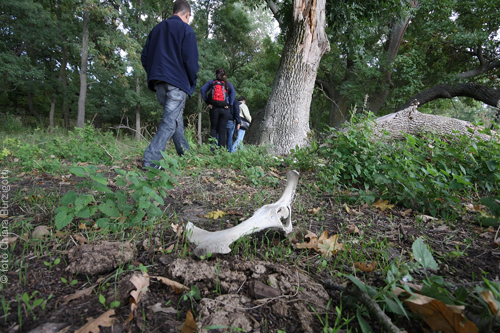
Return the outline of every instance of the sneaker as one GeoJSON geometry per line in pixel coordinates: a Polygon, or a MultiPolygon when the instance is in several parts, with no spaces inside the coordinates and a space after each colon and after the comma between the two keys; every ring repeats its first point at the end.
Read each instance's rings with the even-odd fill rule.
{"type": "Polygon", "coordinates": [[[161,166],[157,165],[153,165],[152,167],[154,168],[162,171],[166,169],[161,166]]]}

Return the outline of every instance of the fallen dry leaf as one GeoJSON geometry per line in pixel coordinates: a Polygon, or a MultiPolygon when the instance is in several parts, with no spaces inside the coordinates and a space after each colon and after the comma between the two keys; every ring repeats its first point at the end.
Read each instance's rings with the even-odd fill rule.
{"type": "Polygon", "coordinates": [[[130,294],[134,299],[135,305],[136,306],[132,305],[132,312],[136,308],[142,296],[142,295],[146,293],[148,289],[150,281],[149,282],[149,277],[146,272],[142,272],[142,275],[134,275],[130,278],[130,282],[136,287],[136,290],[131,291],[130,294]]]}
{"type": "Polygon", "coordinates": [[[213,219],[215,220],[226,215],[226,213],[222,211],[218,210],[216,211],[214,211],[210,212],[206,215],[204,217],[213,219]]]}
{"type": "Polygon", "coordinates": [[[192,314],[191,310],[188,310],[186,317],[186,321],[178,328],[181,333],[195,333],[197,330],[197,325],[192,314]]]}
{"type": "Polygon", "coordinates": [[[338,241],[338,235],[335,235],[327,239],[321,240],[323,241],[318,244],[318,247],[317,251],[321,253],[326,257],[329,257],[334,254],[339,253],[337,252],[343,248],[343,244],[339,242],[338,241]]]}
{"type": "Polygon", "coordinates": [[[320,209],[320,207],[316,207],[318,208],[314,208],[310,209],[307,211],[309,214],[316,215],[319,213],[320,209]]]}
{"type": "Polygon", "coordinates": [[[183,292],[189,292],[190,290],[191,289],[187,287],[182,284],[164,277],[158,276],[152,276],[149,278],[155,278],[157,279],[164,284],[165,284],[172,287],[177,294],[179,294],[183,292]]]}
{"type": "Polygon", "coordinates": [[[351,214],[351,210],[350,209],[346,203],[345,202],[343,206],[345,207],[347,213],[350,214],[351,214]]]}
{"type": "Polygon", "coordinates": [[[342,243],[338,242],[338,235],[335,235],[328,238],[328,233],[326,229],[319,238],[313,233],[309,231],[303,238],[309,238],[308,242],[301,243],[297,243],[296,247],[300,249],[313,249],[321,253],[327,257],[337,253],[343,247],[342,243]]]}
{"type": "Polygon", "coordinates": [[[176,234],[178,236],[180,236],[182,234],[183,230],[183,226],[181,225],[172,223],[171,226],[173,230],[176,234]]]}
{"type": "Polygon", "coordinates": [[[500,317],[500,313],[498,304],[496,303],[498,302],[495,298],[493,294],[490,290],[485,290],[480,293],[480,295],[483,299],[489,306],[492,313],[497,316],[500,317]]]}
{"type": "Polygon", "coordinates": [[[63,303],[61,304],[65,305],[72,300],[74,300],[80,298],[84,296],[90,295],[95,287],[96,286],[92,286],[85,289],[81,290],[80,290],[74,293],[63,297],[63,303]]]}
{"type": "Polygon", "coordinates": [[[378,262],[374,261],[373,262],[369,264],[364,262],[356,262],[353,264],[355,268],[362,270],[360,271],[368,272],[372,272],[375,268],[378,262]]]}
{"type": "Polygon", "coordinates": [[[100,331],[99,326],[105,327],[109,327],[113,326],[113,321],[114,323],[115,318],[111,318],[115,313],[115,309],[110,309],[96,319],[94,321],[92,318],[88,318],[88,323],[82,327],[78,330],[75,331],[75,333],[99,333],[100,331]]]}
{"type": "Polygon", "coordinates": [[[38,226],[33,230],[32,234],[32,238],[41,238],[49,234],[50,234],[49,228],[46,226],[40,225],[42,226],[38,226]]]}
{"type": "Polygon", "coordinates": [[[72,236],[81,244],[79,245],[82,245],[88,243],[88,240],[83,236],[79,234],[76,234],[72,236]]]}
{"type": "Polygon", "coordinates": [[[379,200],[371,205],[374,207],[380,209],[380,210],[385,211],[385,209],[391,209],[395,206],[392,204],[388,204],[388,200],[381,201],[383,200],[381,199],[379,199],[379,200]]]}
{"type": "Polygon", "coordinates": [[[419,316],[435,331],[442,331],[446,333],[477,333],[478,329],[472,321],[468,321],[464,314],[464,306],[454,306],[448,305],[438,300],[422,295],[415,294],[405,301],[413,313],[417,314],[419,316]]]}
{"type": "Polygon", "coordinates": [[[173,307],[163,308],[161,305],[161,303],[157,303],[153,305],[148,307],[148,309],[152,310],[154,313],[159,312],[165,313],[168,314],[177,314],[177,309],[176,311],[173,307]]]}
{"type": "Polygon", "coordinates": [[[412,210],[411,208],[404,211],[401,211],[400,214],[404,217],[409,216],[411,214],[412,210]]]}
{"type": "Polygon", "coordinates": [[[357,233],[358,235],[362,236],[363,234],[359,229],[357,226],[351,225],[349,226],[348,227],[348,228],[346,232],[349,234],[353,234],[357,233]]]}

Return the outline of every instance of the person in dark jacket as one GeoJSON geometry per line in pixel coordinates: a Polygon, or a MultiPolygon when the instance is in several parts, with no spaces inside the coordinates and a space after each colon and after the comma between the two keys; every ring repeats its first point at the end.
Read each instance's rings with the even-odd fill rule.
{"type": "Polygon", "coordinates": [[[183,114],[187,95],[191,96],[195,89],[199,67],[198,60],[198,50],[195,33],[188,23],[191,15],[191,9],[189,3],[185,0],[175,0],[173,10],[173,15],[155,26],[149,34],[141,55],[142,64],[147,73],[148,88],[156,93],[159,102],[163,107],[163,116],[157,132],[144,154],[143,167],[162,168],[152,162],[162,159],[161,151],[165,150],[167,142],[172,138],[177,152],[180,156],[189,150],[189,145],[184,135],[183,114]]]}
{"type": "Polygon", "coordinates": [[[211,104],[212,102],[207,95],[207,92],[211,91],[215,80],[211,80],[201,87],[201,91],[202,97],[210,109],[210,117],[211,127],[210,136],[217,141],[218,146],[222,147],[226,147],[226,128],[230,115],[230,111],[229,106],[233,105],[235,101],[235,91],[231,83],[227,81],[225,70],[222,68],[217,68],[215,72],[216,80],[224,82],[228,95],[227,107],[222,107],[211,104]]]}

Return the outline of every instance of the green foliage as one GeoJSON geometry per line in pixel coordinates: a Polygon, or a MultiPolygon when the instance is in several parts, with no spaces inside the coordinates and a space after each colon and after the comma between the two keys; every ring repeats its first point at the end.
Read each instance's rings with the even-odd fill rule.
{"type": "Polygon", "coordinates": [[[500,160],[500,144],[495,141],[476,141],[463,137],[442,137],[434,135],[417,136],[407,135],[406,140],[398,142],[380,140],[375,142],[372,138],[371,119],[349,124],[345,132],[331,132],[325,143],[319,149],[310,148],[295,150],[288,160],[290,164],[295,160],[302,169],[318,169],[320,180],[317,185],[324,190],[334,192],[342,186],[360,194],[359,199],[371,204],[377,198],[387,199],[418,211],[426,210],[433,215],[454,214],[462,199],[473,200],[478,193],[497,195],[500,176],[498,164],[500,160]],[[318,161],[324,161],[325,167],[317,167],[318,161]]]}
{"type": "Polygon", "coordinates": [[[17,163],[19,163],[24,171],[39,170],[47,172],[53,172],[62,171],[61,161],[65,160],[73,162],[78,162],[96,164],[105,164],[110,165],[114,160],[122,157],[123,153],[115,145],[113,136],[111,132],[103,132],[96,130],[90,125],[85,125],[85,128],[75,128],[75,130],[64,133],[51,133],[41,130],[36,129],[32,135],[14,136],[7,136],[2,142],[0,149],[0,155],[2,159],[11,160],[17,159],[17,163]]]}
{"type": "Polygon", "coordinates": [[[174,187],[175,181],[170,174],[178,174],[176,161],[164,154],[164,159],[157,163],[169,171],[167,172],[151,168],[145,176],[139,171],[127,171],[114,169],[118,175],[114,178],[117,188],[114,192],[108,185],[108,178],[101,175],[96,166],[71,167],[70,171],[77,176],[87,178],[80,186],[92,190],[92,194],[78,194],[74,191],[67,192],[61,199],[61,206],[56,209],[55,224],[57,229],[61,230],[77,219],[81,219],[85,223],[94,222],[98,227],[115,231],[127,227],[139,225],[143,223],[152,224],[163,214],[159,205],[164,205],[163,197],[167,196],[166,192],[174,187]]]}

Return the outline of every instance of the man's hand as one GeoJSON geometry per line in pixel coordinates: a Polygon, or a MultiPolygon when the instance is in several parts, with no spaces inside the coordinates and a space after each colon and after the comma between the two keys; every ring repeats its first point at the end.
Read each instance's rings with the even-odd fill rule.
{"type": "Polygon", "coordinates": [[[236,130],[239,130],[240,128],[240,124],[237,124],[236,130]]]}
{"type": "Polygon", "coordinates": [[[211,110],[213,107],[213,105],[209,104],[208,106],[211,110]]]}

